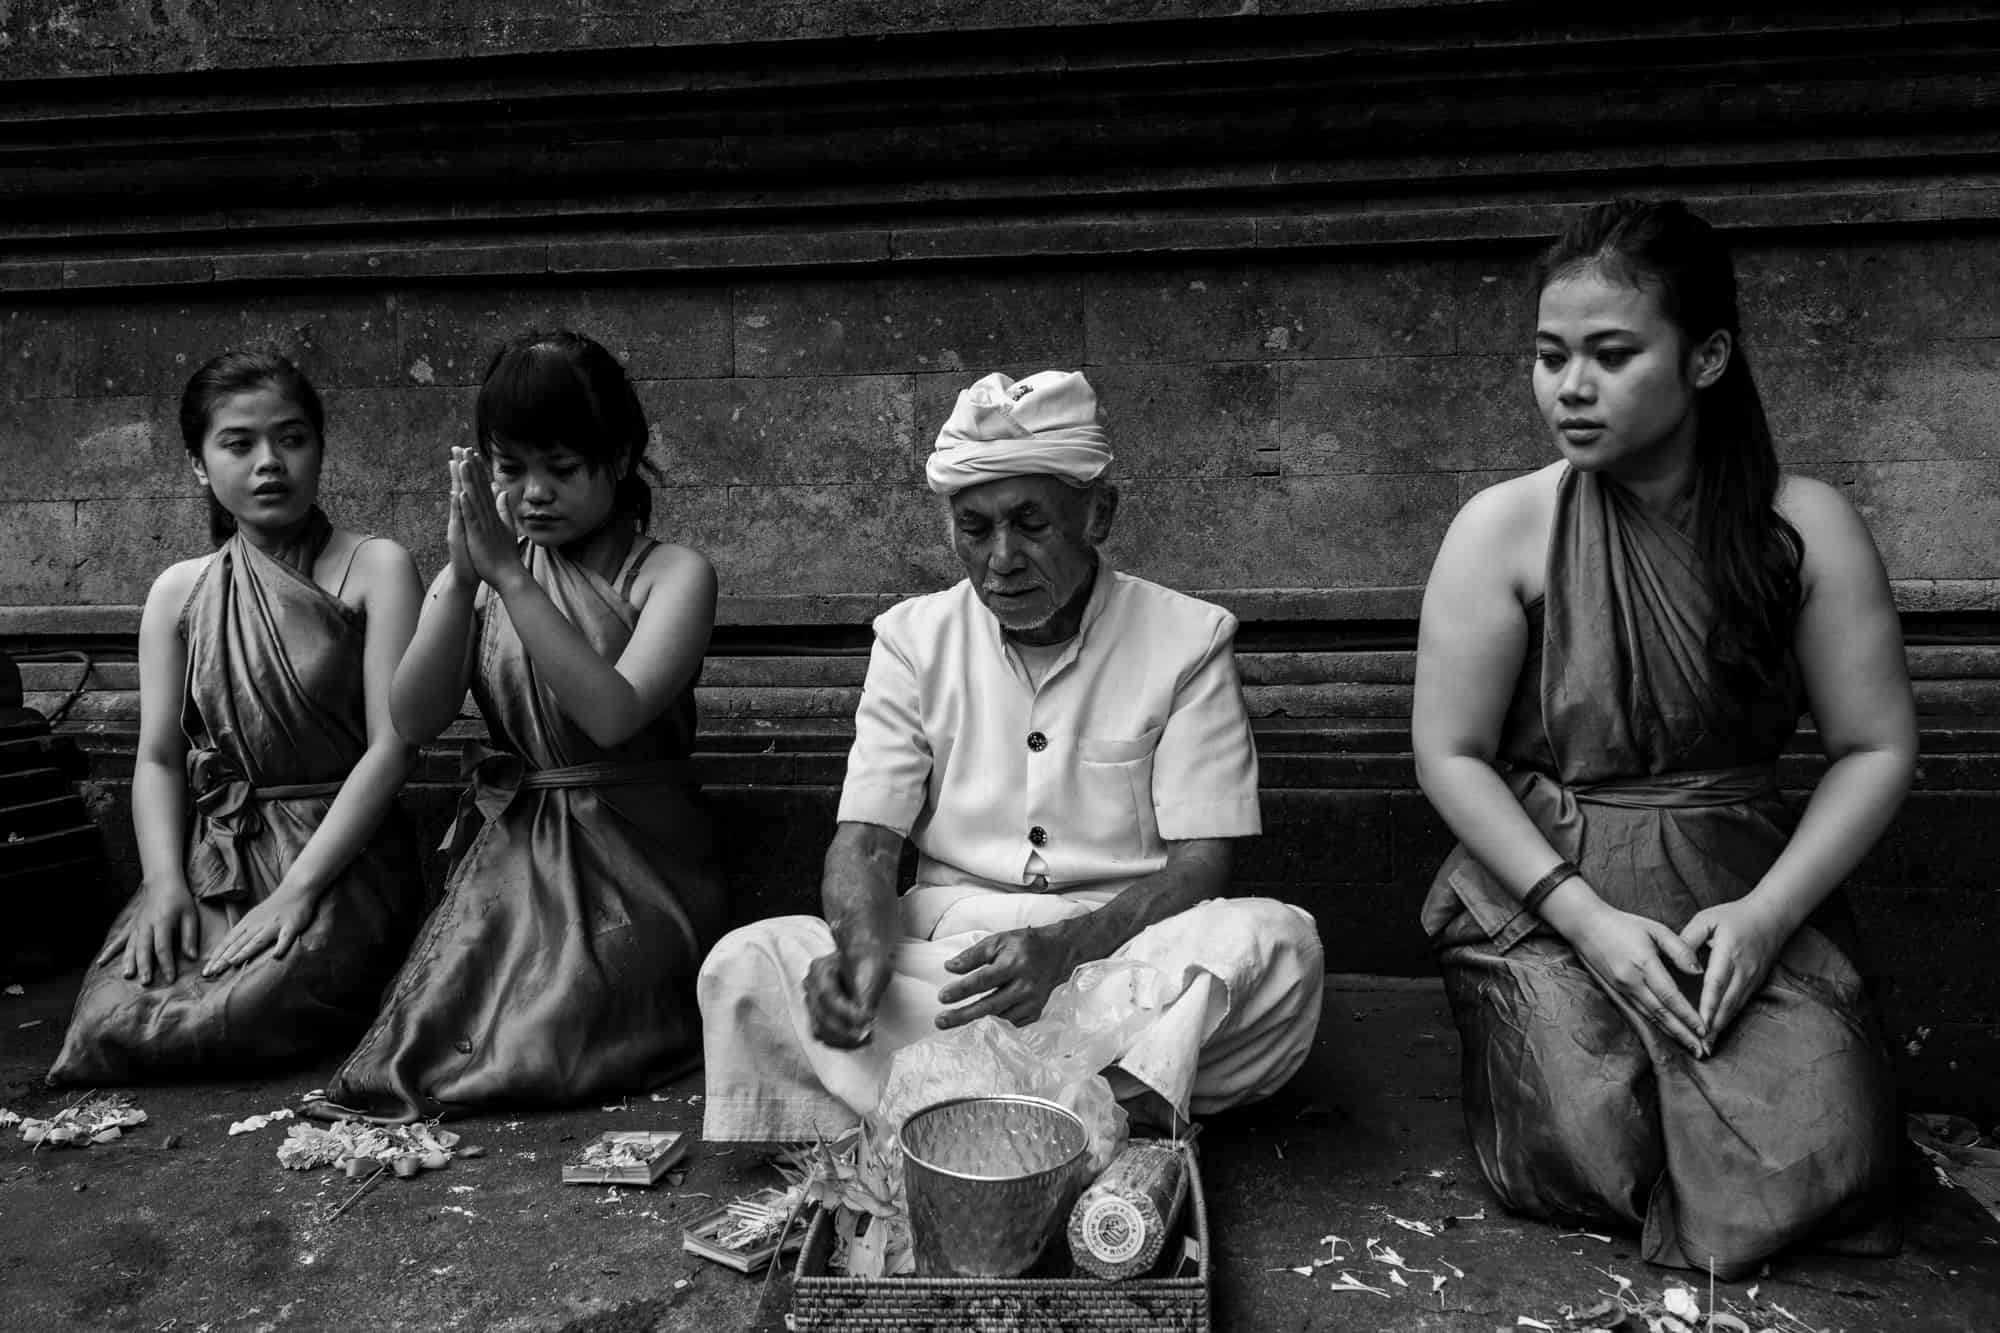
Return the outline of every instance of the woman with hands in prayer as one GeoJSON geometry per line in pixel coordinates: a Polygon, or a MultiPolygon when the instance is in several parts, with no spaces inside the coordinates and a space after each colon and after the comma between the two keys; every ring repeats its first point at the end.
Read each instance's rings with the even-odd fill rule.
{"type": "Polygon", "coordinates": [[[574,1104],[642,1090],[670,1079],[700,1057],[694,973],[722,924],[722,897],[688,759],[695,729],[694,689],[713,624],[718,581],[701,553],[643,535],[652,499],[641,473],[649,435],[643,410],[621,364],[599,343],[569,331],[516,337],[489,364],[476,402],[476,448],[453,449],[447,536],[451,560],[432,585],[390,697],[395,726],[414,743],[431,740],[457,717],[469,684],[493,746],[468,755],[470,785],[461,802],[447,887],[375,1023],[336,1074],[318,1111],[404,1121],[503,1107],[574,1104]]]}

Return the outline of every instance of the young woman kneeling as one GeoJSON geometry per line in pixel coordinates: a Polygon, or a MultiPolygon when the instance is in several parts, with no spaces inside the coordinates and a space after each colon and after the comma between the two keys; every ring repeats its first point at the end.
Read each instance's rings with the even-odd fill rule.
{"type": "Polygon", "coordinates": [[[414,627],[420,587],[410,556],[395,542],[334,527],[316,502],[324,452],[322,403],[310,384],[284,357],[237,352],[216,357],[193,375],[182,398],[179,421],[195,473],[208,493],[215,553],[168,567],[151,587],[140,625],[141,723],[131,794],[143,880],[84,983],[51,1083],[107,1084],[253,1070],[321,1054],[351,1041],[368,1024],[421,919],[425,904],[413,832],[396,801],[411,755],[389,722],[389,682],[414,627]]]}
{"type": "Polygon", "coordinates": [[[1837,888],[1896,814],[1914,770],[1916,731],[1898,621],[1883,568],[1863,522],[1833,487],[1781,473],[1739,336],[1733,265],[1711,228],[1679,204],[1620,201],[1579,215],[1540,262],[1533,388],[1560,461],[1474,496],[1451,526],[1429,580],[1423,611],[1412,729],[1420,782],[1461,843],[1438,874],[1423,909],[1463,1041],[1466,1115],[1485,1175],[1510,1209],[1571,1222],[1642,1227],[1645,1259],[1737,1277],[1795,1241],[1876,1254],[1896,1246],[1892,1199],[1901,1123],[1882,1044],[1854,954],[1854,927],[1837,888]],[[1806,706],[1831,764],[1795,827],[1778,794],[1775,765],[1806,706]]]}

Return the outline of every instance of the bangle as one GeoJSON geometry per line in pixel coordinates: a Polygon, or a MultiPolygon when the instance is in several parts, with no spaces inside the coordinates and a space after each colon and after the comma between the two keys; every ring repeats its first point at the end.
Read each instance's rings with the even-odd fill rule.
{"type": "Polygon", "coordinates": [[[1527,889],[1522,900],[1523,910],[1536,911],[1544,899],[1567,880],[1581,876],[1578,868],[1569,860],[1562,860],[1527,889]]]}

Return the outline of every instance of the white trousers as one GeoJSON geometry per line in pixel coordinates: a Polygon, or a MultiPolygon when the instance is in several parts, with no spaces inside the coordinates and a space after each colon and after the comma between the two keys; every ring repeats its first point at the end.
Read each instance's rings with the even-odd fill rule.
{"type": "MultiPolygon", "coordinates": [[[[943,963],[989,933],[1052,923],[1089,912],[1108,900],[1110,893],[1015,893],[974,887],[930,886],[911,891],[900,902],[904,930],[869,1044],[852,1051],[826,1046],[813,1037],[802,986],[810,963],[834,948],[828,925],[817,917],[795,916],[763,920],[730,933],[710,952],[698,976],[706,1061],[705,1140],[791,1141],[841,1133],[874,1109],[895,1051],[936,1030],[939,988],[954,979],[943,963]]],[[[1151,1089],[1183,1116],[1213,1112],[1268,1096],[1305,1062],[1317,1027],[1324,983],[1323,950],[1309,913],[1269,898],[1210,899],[1142,931],[1112,956],[1145,961],[1158,968],[1175,998],[1118,1059],[1114,1088],[1129,1090],[1126,1078],[1151,1089]]]]}

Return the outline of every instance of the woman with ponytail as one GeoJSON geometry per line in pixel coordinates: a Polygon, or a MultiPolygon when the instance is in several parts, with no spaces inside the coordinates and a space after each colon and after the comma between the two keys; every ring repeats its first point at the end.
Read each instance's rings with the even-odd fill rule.
{"type": "Polygon", "coordinates": [[[1897,1244],[1893,1205],[1900,1118],[1839,886],[1893,819],[1915,768],[1916,730],[1897,617],[1881,561],[1859,516],[1831,486],[1781,474],[1740,335],[1733,264],[1711,227],[1677,202],[1619,201],[1580,212],[1538,264],[1533,389],[1559,461],[1474,496],[1452,524],[1429,579],[1422,616],[1412,729],[1419,782],[1459,840],[1423,905],[1462,1039],[1466,1116],[1484,1172],[1508,1208],[1565,1222],[1638,1228],[1647,1260],[1737,1277],[1795,1242],[1880,1254],[1897,1244]],[[1774,767],[1807,707],[1831,765],[1796,823],[1779,798],[1774,767]]]}
{"type": "Polygon", "coordinates": [[[488,365],[475,406],[475,448],[453,448],[447,533],[450,561],[431,586],[414,638],[396,673],[390,703],[396,727],[414,745],[434,740],[458,715],[469,684],[495,748],[467,755],[470,784],[460,804],[448,885],[372,1027],[336,1074],[317,1112],[403,1121],[498,1108],[586,1103],[658,1085],[700,1058],[695,971],[723,922],[722,900],[688,763],[695,727],[694,689],[713,624],[718,581],[700,553],[644,536],[651,496],[641,474],[648,437],[645,415],[621,364],[599,343],[571,331],[516,337],[488,365]]]}
{"type": "Polygon", "coordinates": [[[140,729],[131,789],[142,880],[84,985],[51,1082],[95,1085],[249,1071],[323,1054],[353,1040],[369,1021],[421,918],[424,902],[415,841],[396,800],[411,754],[389,722],[390,679],[413,630],[420,590],[411,557],[395,542],[334,527],[316,502],[324,452],[322,404],[310,383],[284,357],[235,351],[210,360],[188,381],[179,412],[184,441],[208,505],[215,553],[172,565],[153,584],[140,623],[140,729]]]}

